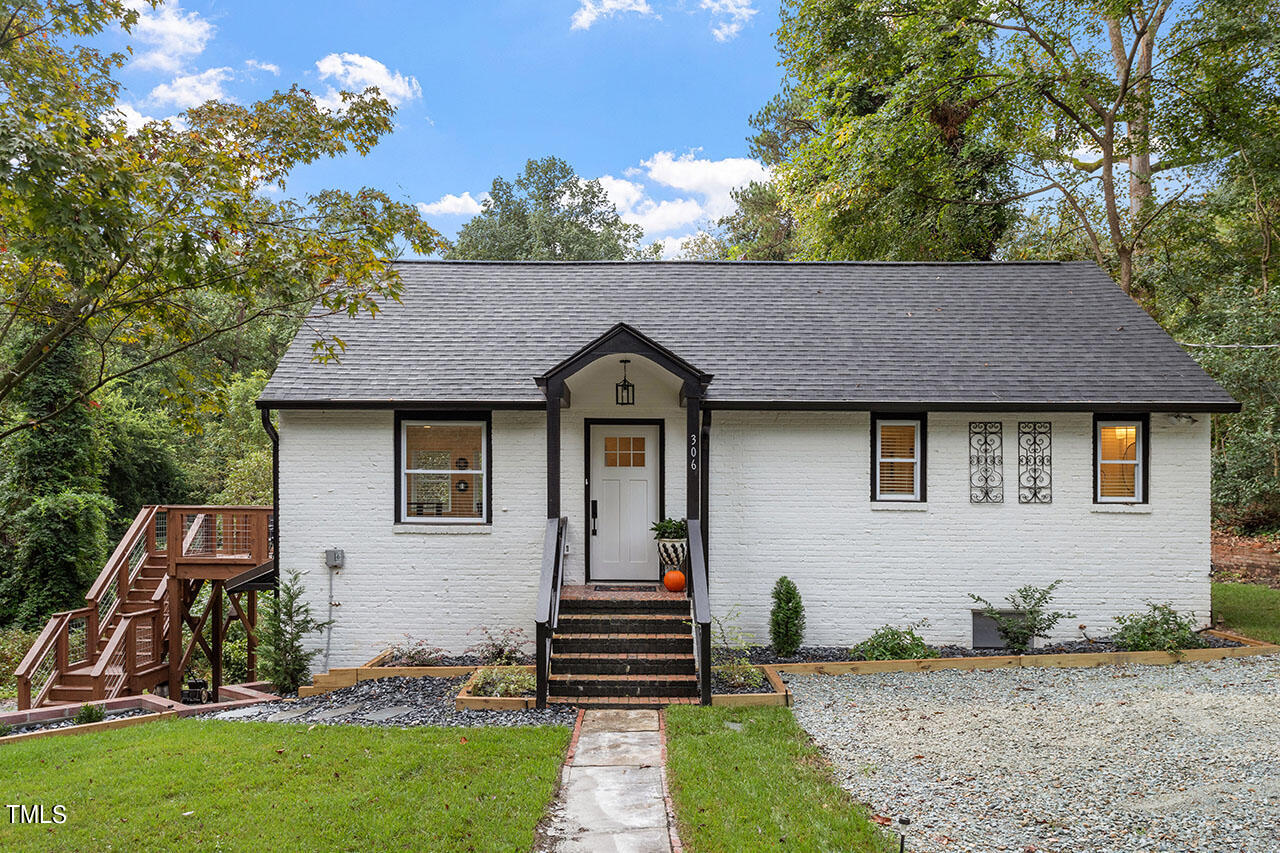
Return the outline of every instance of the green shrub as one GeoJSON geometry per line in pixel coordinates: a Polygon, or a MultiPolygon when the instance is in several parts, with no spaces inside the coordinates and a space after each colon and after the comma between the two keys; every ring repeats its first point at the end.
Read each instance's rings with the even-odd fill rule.
{"type": "Polygon", "coordinates": [[[7,723],[0,723],[0,738],[6,737],[11,734],[13,730],[13,726],[7,723]]]}
{"type": "Polygon", "coordinates": [[[405,634],[402,641],[391,646],[389,656],[383,665],[397,667],[420,666],[437,666],[447,655],[447,651],[439,647],[428,645],[428,641],[424,639],[414,639],[410,634],[405,634]]]}
{"type": "Polygon", "coordinates": [[[523,663],[526,657],[525,651],[531,642],[522,628],[506,628],[494,634],[487,626],[478,626],[467,633],[481,632],[483,640],[468,648],[466,653],[477,655],[482,664],[490,666],[509,666],[523,663]]]}
{"type": "Polygon", "coordinates": [[[1047,610],[1056,588],[1063,582],[1060,578],[1043,589],[1027,584],[1006,597],[1010,609],[1016,612],[1012,615],[1005,615],[984,598],[973,594],[968,595],[973,601],[983,606],[981,613],[994,621],[1001,636],[1009,648],[1021,653],[1029,653],[1036,638],[1048,639],[1049,633],[1062,618],[1076,618],[1072,613],[1047,610]]]}
{"type": "Polygon", "coordinates": [[[805,610],[798,588],[787,576],[780,576],[776,582],[772,592],[773,603],[770,620],[770,637],[773,648],[778,655],[789,658],[798,651],[803,641],[805,625],[805,610]]]}
{"type": "Polygon", "coordinates": [[[487,668],[481,668],[471,683],[470,695],[479,696],[513,697],[533,695],[536,689],[536,678],[534,673],[526,670],[487,668]]]}
{"type": "Polygon", "coordinates": [[[38,632],[29,632],[17,627],[0,629],[0,697],[11,696],[16,693],[16,686],[14,672],[38,637],[38,632]]]}
{"type": "Polygon", "coordinates": [[[101,722],[105,719],[106,715],[104,707],[100,705],[83,704],[74,718],[75,724],[79,725],[96,723],[101,722]]]}
{"type": "Polygon", "coordinates": [[[1112,636],[1118,648],[1127,651],[1174,651],[1191,648],[1202,648],[1208,644],[1195,632],[1197,622],[1192,614],[1179,615],[1171,605],[1148,602],[1148,610],[1115,617],[1117,629],[1112,636]]]}
{"type": "Polygon", "coordinates": [[[751,664],[747,658],[736,658],[727,663],[713,667],[713,673],[719,677],[728,685],[735,688],[757,688],[763,685],[765,677],[761,669],[751,664]]]}
{"type": "Polygon", "coordinates": [[[300,574],[295,570],[280,582],[275,605],[268,610],[266,619],[261,623],[259,652],[261,677],[270,682],[278,692],[293,693],[310,675],[311,664],[319,650],[305,651],[302,646],[303,637],[327,627],[331,622],[320,622],[313,617],[310,605],[301,600],[303,592],[300,574]]]}
{"type": "Polygon", "coordinates": [[[867,639],[852,648],[849,657],[854,660],[909,660],[938,657],[938,652],[929,646],[915,629],[927,626],[927,621],[922,621],[903,628],[890,625],[885,625],[878,629],[867,639]]]}
{"type": "Polygon", "coordinates": [[[722,617],[712,617],[712,646],[713,672],[734,687],[759,687],[764,681],[763,673],[751,663],[747,651],[752,635],[741,630],[736,623],[741,611],[734,607],[722,617]]]}

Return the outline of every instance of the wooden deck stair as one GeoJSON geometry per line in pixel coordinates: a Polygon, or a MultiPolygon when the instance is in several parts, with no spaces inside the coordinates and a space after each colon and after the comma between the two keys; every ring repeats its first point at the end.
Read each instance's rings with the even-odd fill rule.
{"type": "MultiPolygon", "coordinates": [[[[147,506],[141,510],[86,595],[84,608],[54,614],[16,671],[19,709],[66,703],[80,703],[147,691],[169,681],[175,670],[180,676],[197,645],[209,650],[203,634],[211,609],[221,630],[216,646],[231,620],[222,620],[221,585],[270,560],[269,507],[167,507],[147,506]],[[213,581],[218,600],[197,621],[189,611],[203,583],[213,581]],[[183,651],[182,632],[175,627],[185,623],[194,629],[190,645],[183,651]]],[[[232,598],[235,613],[245,619],[240,602],[232,598]]],[[[247,606],[250,614],[256,613],[256,602],[247,606]]]]}

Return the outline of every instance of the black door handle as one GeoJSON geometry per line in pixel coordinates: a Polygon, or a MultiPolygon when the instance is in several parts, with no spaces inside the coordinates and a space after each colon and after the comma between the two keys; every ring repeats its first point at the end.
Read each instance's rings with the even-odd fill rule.
{"type": "Polygon", "coordinates": [[[591,520],[592,524],[591,535],[593,536],[597,535],[597,526],[598,502],[597,500],[591,500],[591,520]]]}

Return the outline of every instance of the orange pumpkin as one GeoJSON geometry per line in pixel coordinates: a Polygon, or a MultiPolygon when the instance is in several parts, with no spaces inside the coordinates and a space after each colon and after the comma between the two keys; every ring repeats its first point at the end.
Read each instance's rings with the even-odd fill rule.
{"type": "Polygon", "coordinates": [[[684,573],[678,570],[671,570],[666,573],[663,578],[663,583],[667,590],[674,593],[684,590],[686,581],[684,573]]]}

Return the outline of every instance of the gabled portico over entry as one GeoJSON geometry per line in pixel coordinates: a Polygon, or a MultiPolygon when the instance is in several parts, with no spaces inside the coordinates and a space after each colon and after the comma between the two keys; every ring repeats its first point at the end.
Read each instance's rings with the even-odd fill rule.
{"type": "Polygon", "coordinates": [[[535,379],[545,395],[547,407],[547,538],[538,608],[539,700],[545,702],[547,681],[551,673],[551,642],[557,628],[561,588],[566,582],[566,551],[582,553],[582,582],[614,581],[653,582],[659,581],[657,555],[649,527],[663,516],[683,516],[689,521],[691,558],[687,576],[695,626],[690,641],[706,650],[707,665],[698,671],[703,694],[709,702],[709,607],[706,582],[704,477],[710,421],[702,406],[712,376],[629,325],[620,322],[535,379]]]}

